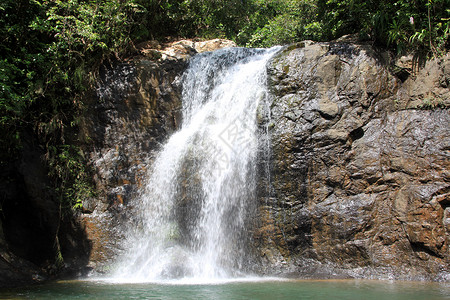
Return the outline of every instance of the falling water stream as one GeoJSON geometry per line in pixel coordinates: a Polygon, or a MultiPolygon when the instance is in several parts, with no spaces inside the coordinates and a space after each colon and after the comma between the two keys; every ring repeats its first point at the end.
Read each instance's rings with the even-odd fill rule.
{"type": "Polygon", "coordinates": [[[264,49],[229,48],[197,55],[192,59],[182,78],[183,123],[181,129],[170,137],[154,161],[145,188],[142,192],[136,205],[137,224],[132,228],[124,248],[130,249],[120,262],[116,277],[134,281],[154,281],[172,279],[212,280],[244,276],[252,271],[251,238],[248,228],[255,208],[256,164],[258,145],[258,115],[262,115],[267,95],[266,84],[266,63],[280,48],[264,49]]]}

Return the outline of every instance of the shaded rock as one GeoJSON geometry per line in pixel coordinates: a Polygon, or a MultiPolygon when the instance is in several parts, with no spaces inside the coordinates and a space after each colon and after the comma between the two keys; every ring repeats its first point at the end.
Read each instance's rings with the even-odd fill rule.
{"type": "Polygon", "coordinates": [[[18,285],[30,284],[40,282],[44,280],[45,276],[41,268],[34,264],[28,261],[13,254],[9,248],[8,243],[6,240],[3,231],[2,224],[0,221],[0,287],[10,287],[18,285]]]}
{"type": "Polygon", "coordinates": [[[156,40],[150,40],[148,41],[142,42],[136,45],[136,49],[140,51],[146,49],[161,49],[162,47],[160,42],[156,40]]]}
{"type": "Polygon", "coordinates": [[[44,154],[40,147],[35,147],[39,143],[29,135],[23,144],[22,152],[17,161],[3,167],[0,173],[0,192],[2,200],[0,206],[0,287],[7,287],[28,284],[37,283],[66,274],[78,274],[84,272],[89,254],[90,247],[83,230],[75,217],[69,214],[65,217],[61,216],[60,202],[51,188],[52,184],[47,176],[48,172],[42,158],[44,154]]]}

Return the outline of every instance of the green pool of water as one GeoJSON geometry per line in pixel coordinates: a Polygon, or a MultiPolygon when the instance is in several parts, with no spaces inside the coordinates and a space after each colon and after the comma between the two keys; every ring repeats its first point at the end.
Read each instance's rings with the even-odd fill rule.
{"type": "Polygon", "coordinates": [[[347,299],[384,300],[388,299],[407,300],[424,299],[428,300],[439,299],[450,299],[450,283],[400,282],[356,280],[305,280],[297,281],[293,280],[285,281],[241,281],[212,284],[179,284],[143,283],[135,284],[115,283],[104,281],[64,281],[23,288],[0,290],[0,299],[49,299],[53,300],[60,299],[315,299],[347,299]]]}

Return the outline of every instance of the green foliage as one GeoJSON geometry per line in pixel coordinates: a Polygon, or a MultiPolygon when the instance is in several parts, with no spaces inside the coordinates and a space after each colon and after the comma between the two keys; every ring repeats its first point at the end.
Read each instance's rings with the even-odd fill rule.
{"type": "Polygon", "coordinates": [[[322,25],[323,32],[322,37],[326,40],[333,39],[345,34],[358,33],[360,38],[372,41],[377,44],[386,47],[394,47],[400,53],[411,51],[439,56],[448,50],[449,36],[450,0],[385,1],[372,1],[350,0],[341,1],[333,0],[318,0],[318,20],[322,25]]]}
{"type": "Polygon", "coordinates": [[[248,9],[249,1],[237,0],[217,0],[213,1],[205,0],[184,0],[180,5],[179,10],[181,18],[179,20],[181,33],[190,36],[201,36],[206,38],[221,37],[235,37],[245,22],[246,13],[248,9]]]}
{"type": "Polygon", "coordinates": [[[0,166],[6,165],[19,156],[22,136],[26,133],[34,135],[46,153],[50,176],[54,178],[56,184],[54,188],[61,195],[60,199],[66,207],[80,202],[81,196],[75,193],[76,188],[88,195],[86,190],[90,182],[81,167],[85,159],[74,154],[69,157],[62,147],[71,139],[69,125],[77,123],[77,117],[83,109],[82,96],[94,78],[97,66],[106,58],[126,53],[131,41],[130,33],[134,25],[133,17],[139,13],[138,6],[132,2],[115,0],[91,1],[71,0],[67,1],[5,0],[0,4],[2,15],[0,19],[0,31],[3,41],[0,45],[0,110],[1,114],[0,123],[2,129],[0,133],[0,166]],[[75,171],[80,173],[79,177],[65,174],[57,166],[70,166],[75,171]]]}
{"type": "Polygon", "coordinates": [[[422,100],[422,103],[418,105],[417,106],[418,109],[428,110],[432,110],[438,108],[445,108],[445,105],[443,99],[437,98],[433,96],[428,96],[422,100]]]}
{"type": "MultiPolygon", "coordinates": [[[[265,3],[272,9],[273,16],[262,25],[254,31],[247,43],[248,46],[259,46],[266,47],[278,44],[285,44],[295,42],[299,40],[316,36],[316,32],[311,30],[313,25],[307,27],[308,24],[312,24],[314,21],[317,7],[316,6],[315,1],[303,0],[305,1],[282,0],[274,0],[265,3]]],[[[259,14],[258,9],[256,14],[259,14]]]]}
{"type": "Polygon", "coordinates": [[[39,75],[39,66],[42,62],[42,57],[39,50],[41,47],[40,36],[31,34],[28,30],[28,25],[34,14],[38,11],[35,5],[21,1],[4,0],[0,5],[0,10],[3,16],[0,20],[0,34],[2,38],[0,45],[0,124],[2,129],[0,133],[0,146],[1,151],[0,162],[4,162],[5,156],[15,151],[18,144],[20,144],[20,131],[17,130],[26,114],[27,110],[34,100],[33,89],[38,83],[37,78],[39,75]]]}
{"type": "Polygon", "coordinates": [[[249,10],[248,24],[242,28],[236,39],[239,43],[251,46],[268,46],[279,44],[290,43],[306,39],[326,41],[338,38],[346,34],[357,34],[359,39],[369,41],[383,47],[391,47],[401,53],[411,51],[421,54],[426,54],[437,56],[444,54],[448,50],[449,44],[450,22],[450,0],[387,1],[338,0],[276,0],[264,1],[254,0],[253,5],[257,6],[249,10]]]}
{"type": "Polygon", "coordinates": [[[388,6],[392,12],[391,26],[388,30],[388,39],[389,43],[395,45],[399,54],[411,50],[420,53],[429,53],[435,56],[438,56],[444,53],[448,47],[449,37],[449,25],[450,10],[446,8],[450,6],[450,0],[420,0],[414,4],[406,1],[395,1],[392,5],[388,6]]]}

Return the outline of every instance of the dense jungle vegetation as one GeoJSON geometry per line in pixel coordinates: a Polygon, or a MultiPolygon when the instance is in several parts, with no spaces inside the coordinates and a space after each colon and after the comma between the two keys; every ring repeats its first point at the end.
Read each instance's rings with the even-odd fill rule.
{"type": "Polygon", "coordinates": [[[42,149],[56,196],[67,207],[79,206],[82,200],[91,194],[89,174],[78,146],[76,137],[78,117],[83,109],[83,94],[94,84],[98,67],[104,60],[121,59],[131,54],[136,43],[151,39],[164,40],[168,38],[225,38],[233,40],[242,46],[263,47],[309,39],[320,41],[332,40],[346,34],[357,34],[360,40],[400,53],[414,52],[429,57],[442,55],[448,51],[450,27],[450,0],[404,0],[400,1],[372,0],[142,0],[1,0],[0,5],[0,125],[0,169],[12,164],[19,158],[23,143],[31,139],[42,149]]]}

